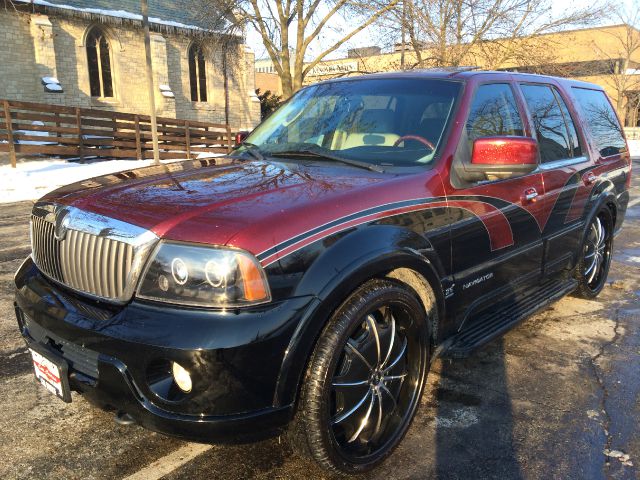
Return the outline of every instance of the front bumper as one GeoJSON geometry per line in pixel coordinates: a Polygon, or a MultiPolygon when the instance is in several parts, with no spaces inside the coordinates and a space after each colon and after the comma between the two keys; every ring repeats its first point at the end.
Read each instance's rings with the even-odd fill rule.
{"type": "Polygon", "coordinates": [[[146,428],[168,434],[199,441],[240,441],[276,433],[291,419],[293,406],[278,401],[278,384],[284,359],[296,328],[316,303],[314,297],[301,297],[251,309],[218,311],[172,307],[133,301],[124,307],[116,307],[83,298],[53,284],[41,275],[31,261],[27,261],[16,275],[16,312],[20,329],[27,343],[46,349],[53,356],[63,357],[69,365],[69,386],[99,407],[127,412],[146,428]],[[170,376],[170,365],[175,360],[192,374],[193,390],[187,395],[177,389],[170,376]]]}

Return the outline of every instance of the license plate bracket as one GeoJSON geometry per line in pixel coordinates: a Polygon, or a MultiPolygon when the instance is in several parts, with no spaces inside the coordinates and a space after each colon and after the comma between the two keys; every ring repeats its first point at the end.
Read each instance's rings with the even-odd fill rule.
{"type": "Polygon", "coordinates": [[[33,345],[29,345],[35,376],[37,381],[50,392],[65,402],[69,403],[72,401],[71,397],[68,372],[68,365],[65,360],[43,349],[33,345]]]}

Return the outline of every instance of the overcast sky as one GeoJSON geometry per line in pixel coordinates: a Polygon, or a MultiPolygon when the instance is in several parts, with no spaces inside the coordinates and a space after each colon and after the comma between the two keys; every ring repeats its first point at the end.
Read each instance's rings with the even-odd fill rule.
{"type": "MultiPolygon", "coordinates": [[[[353,27],[345,19],[338,15],[336,15],[322,34],[324,38],[319,41],[313,42],[309,49],[309,56],[320,53],[323,49],[332,44],[341,37],[340,32],[348,33],[353,27]]],[[[347,44],[327,58],[341,58],[346,56],[347,50],[351,48],[377,45],[387,49],[390,45],[381,44],[380,39],[376,38],[375,31],[371,29],[366,29],[356,36],[347,44]]],[[[254,30],[247,31],[247,44],[252,47],[256,55],[256,59],[269,57],[262,43],[260,35],[254,30]]],[[[568,2],[564,1],[554,2],[553,8],[555,14],[562,15],[568,2]]],[[[594,3],[593,0],[571,0],[571,5],[577,8],[584,7],[594,3]]],[[[616,4],[623,4],[630,8],[634,0],[615,0],[616,4]]],[[[612,19],[603,19],[602,24],[607,24],[618,23],[612,19]]],[[[293,24],[290,28],[294,28],[293,24]]]]}

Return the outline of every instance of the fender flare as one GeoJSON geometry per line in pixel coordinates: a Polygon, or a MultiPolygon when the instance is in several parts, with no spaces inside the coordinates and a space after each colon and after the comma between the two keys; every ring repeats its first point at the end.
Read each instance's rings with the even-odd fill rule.
{"type": "Polygon", "coordinates": [[[407,268],[415,271],[425,278],[435,293],[440,323],[444,317],[444,297],[440,281],[444,274],[444,269],[434,249],[427,239],[407,229],[389,225],[370,225],[357,228],[343,237],[317,257],[297,286],[295,295],[308,295],[314,290],[315,301],[303,319],[297,326],[288,346],[282,362],[274,396],[273,406],[293,404],[297,398],[301,380],[307,367],[307,363],[319,336],[333,312],[356,288],[371,278],[380,277],[397,268],[407,268]],[[355,258],[352,252],[360,252],[355,258]]]}
{"type": "Polygon", "coordinates": [[[613,205],[616,210],[611,212],[613,219],[613,226],[615,230],[616,219],[619,209],[618,199],[615,193],[615,186],[609,181],[604,181],[595,186],[589,198],[586,215],[584,216],[585,220],[582,230],[582,234],[580,240],[579,248],[575,255],[580,255],[580,252],[583,250],[587,232],[592,220],[598,212],[604,207],[610,209],[609,205],[613,205]]]}

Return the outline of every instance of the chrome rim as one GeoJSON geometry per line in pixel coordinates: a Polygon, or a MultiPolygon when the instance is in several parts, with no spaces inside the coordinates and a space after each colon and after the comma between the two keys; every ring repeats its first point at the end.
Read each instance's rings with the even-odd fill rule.
{"type": "Polygon", "coordinates": [[[368,314],[349,336],[337,365],[331,384],[330,426],[333,437],[344,455],[352,459],[360,459],[379,452],[401,433],[408,417],[415,411],[416,398],[421,386],[420,378],[422,357],[417,349],[420,345],[419,336],[414,331],[417,327],[408,314],[409,313],[388,304],[368,314]]]}
{"type": "Polygon", "coordinates": [[[601,280],[608,261],[609,254],[608,235],[606,230],[600,217],[596,217],[591,225],[584,247],[584,261],[585,269],[584,274],[587,284],[591,288],[597,288],[601,280]]]}

